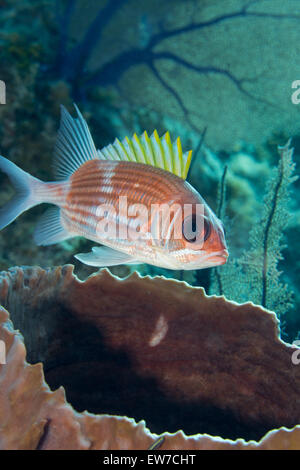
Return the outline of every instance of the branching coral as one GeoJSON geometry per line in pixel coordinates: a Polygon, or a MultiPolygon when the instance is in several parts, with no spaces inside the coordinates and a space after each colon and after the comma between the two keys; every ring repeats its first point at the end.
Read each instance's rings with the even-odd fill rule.
{"type": "MultiPolygon", "coordinates": [[[[269,91],[269,82],[263,62],[252,53],[266,43],[249,48],[249,41],[254,41],[248,29],[264,43],[264,34],[268,37],[269,28],[280,31],[283,37],[290,34],[290,26],[300,20],[292,2],[286,2],[286,9],[270,8],[270,1],[240,0],[227,3],[207,0],[182,2],[166,1],[163,6],[158,0],[143,3],[142,7],[135,1],[114,0],[102,1],[94,7],[92,19],[85,22],[82,35],[78,35],[78,26],[81,22],[80,11],[83,4],[80,0],[70,0],[58,3],[57,29],[60,36],[58,54],[51,67],[52,75],[69,82],[73,98],[78,101],[87,97],[91,89],[111,87],[118,90],[122,102],[136,103],[138,109],[142,104],[150,109],[160,109],[162,115],[167,114],[179,117],[198,133],[207,123],[216,125],[216,114],[222,114],[222,103],[226,104],[226,121],[236,128],[236,121],[242,121],[243,116],[233,120],[227,102],[238,101],[237,116],[241,110],[245,115],[245,105],[271,110],[280,103],[269,91]],[[244,60],[253,65],[244,67],[244,60]],[[282,26],[287,27],[288,33],[282,31],[282,26]],[[243,43],[243,53],[239,50],[243,43]],[[160,107],[157,101],[164,104],[160,107]],[[222,42],[216,39],[222,37],[222,42]]],[[[223,138],[217,134],[224,134],[225,123],[221,122],[221,132],[209,128],[209,144],[223,138]]],[[[266,53],[271,56],[276,53],[271,49],[266,53]]]]}
{"type": "Polygon", "coordinates": [[[143,46],[125,50],[92,72],[83,72],[86,68],[92,52],[99,42],[106,26],[117,14],[120,9],[126,2],[122,0],[110,0],[101,8],[85,33],[84,38],[68,51],[66,41],[66,28],[70,23],[70,16],[74,11],[76,0],[69,0],[60,19],[63,49],[59,51],[59,59],[56,63],[60,69],[59,73],[73,83],[75,95],[79,90],[79,86],[88,87],[96,84],[105,85],[117,84],[127,70],[134,66],[144,64],[148,66],[162,86],[166,88],[176,100],[188,118],[188,111],[179,94],[161,75],[158,65],[160,61],[170,61],[192,71],[205,75],[214,74],[222,76],[232,82],[240,92],[249,97],[254,98],[243,85],[250,79],[237,77],[228,69],[211,65],[205,66],[199,66],[180,56],[168,50],[157,50],[157,47],[162,45],[168,39],[185,35],[195,31],[199,32],[225,22],[243,18],[261,18],[277,20],[289,19],[298,20],[298,16],[294,14],[280,14],[257,11],[251,11],[251,7],[256,5],[257,0],[247,2],[239,8],[228,13],[220,14],[209,20],[203,21],[191,21],[183,26],[177,26],[167,29],[160,23],[158,30],[149,35],[143,46]]]}
{"type": "MultiPolygon", "coordinates": [[[[278,168],[274,169],[267,183],[266,194],[262,206],[262,212],[255,222],[249,236],[249,242],[250,246],[239,259],[230,261],[222,270],[216,269],[213,278],[211,292],[225,295],[229,298],[241,302],[250,300],[269,309],[274,311],[279,315],[285,313],[292,305],[292,294],[287,285],[283,284],[279,278],[281,273],[278,269],[278,264],[282,257],[281,251],[284,247],[282,243],[283,235],[291,216],[289,210],[289,200],[290,186],[298,177],[293,175],[295,167],[292,158],[293,151],[290,147],[289,142],[283,147],[279,147],[280,158],[278,168]]],[[[221,186],[224,187],[224,179],[221,186]]]]}

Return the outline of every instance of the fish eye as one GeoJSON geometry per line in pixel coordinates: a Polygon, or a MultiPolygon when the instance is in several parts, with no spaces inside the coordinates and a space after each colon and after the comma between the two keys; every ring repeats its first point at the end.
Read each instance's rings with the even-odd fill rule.
{"type": "MultiPolygon", "coordinates": [[[[185,240],[191,243],[194,243],[197,239],[197,219],[199,219],[196,214],[192,214],[192,215],[185,218],[182,224],[182,230],[183,236],[185,240]]],[[[211,225],[209,221],[205,216],[203,225],[204,233],[203,241],[207,240],[211,232],[211,225]]]]}

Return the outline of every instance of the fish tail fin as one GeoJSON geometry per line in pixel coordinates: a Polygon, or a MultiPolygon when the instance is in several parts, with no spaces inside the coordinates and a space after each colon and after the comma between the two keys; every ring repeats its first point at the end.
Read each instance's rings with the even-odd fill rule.
{"type": "Polygon", "coordinates": [[[0,209],[0,231],[16,219],[22,213],[32,207],[42,202],[39,197],[36,196],[35,191],[36,187],[41,187],[44,183],[36,178],[25,172],[12,162],[0,155],[0,170],[7,174],[13,185],[16,191],[16,193],[11,200],[0,209]]]}

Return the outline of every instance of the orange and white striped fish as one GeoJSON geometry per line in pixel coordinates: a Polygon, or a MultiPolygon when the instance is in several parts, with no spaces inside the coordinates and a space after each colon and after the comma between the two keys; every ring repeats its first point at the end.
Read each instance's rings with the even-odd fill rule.
{"type": "Polygon", "coordinates": [[[191,151],[183,154],[179,137],[173,144],[167,132],[161,139],[155,130],[150,139],[145,131],[141,137],[125,138],[121,143],[117,138],[113,144],[97,151],[85,120],[76,106],[77,117],[73,119],[63,106],[55,150],[55,163],[57,182],[43,182],[22,170],[4,157],[0,156],[0,167],[10,178],[16,189],[16,195],[0,211],[0,230],[5,227],[26,210],[41,203],[55,204],[55,207],[47,210],[35,230],[35,240],[38,245],[49,245],[77,236],[82,236],[102,245],[93,248],[90,253],[77,254],[76,258],[86,264],[99,267],[126,264],[147,263],[164,268],[185,270],[198,269],[220,265],[226,262],[228,255],[222,223],[215,215],[197,191],[186,180],[191,158],[191,151]]]}

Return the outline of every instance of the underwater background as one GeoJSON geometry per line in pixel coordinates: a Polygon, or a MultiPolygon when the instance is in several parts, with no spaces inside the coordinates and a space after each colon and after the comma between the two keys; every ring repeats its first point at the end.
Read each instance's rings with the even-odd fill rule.
{"type": "MultiPolygon", "coordinates": [[[[224,294],[228,299],[240,302],[252,301],[274,311],[280,319],[281,338],[290,342],[298,338],[300,327],[300,266],[299,251],[300,223],[300,183],[296,177],[299,172],[300,138],[300,100],[297,94],[300,76],[300,0],[251,0],[100,0],[26,1],[0,0],[0,79],[6,83],[6,103],[0,105],[0,131],[1,153],[31,174],[45,181],[53,180],[52,165],[54,144],[59,124],[61,103],[72,112],[73,102],[77,104],[88,122],[97,148],[101,148],[115,139],[157,129],[159,136],[169,131],[173,139],[180,136],[184,150],[193,149],[194,157],[188,180],[200,193],[224,223],[230,256],[228,263],[218,268],[195,271],[170,271],[147,265],[110,267],[110,271],[123,278],[135,269],[141,273],[175,278],[196,286],[203,286],[208,294],[224,294]],[[276,147],[285,145],[291,137],[295,154],[281,157],[276,147]]],[[[0,271],[15,266],[37,265],[45,268],[72,263],[79,278],[84,279],[98,269],[80,264],[73,254],[89,250],[93,243],[79,237],[50,247],[35,247],[32,235],[39,216],[46,210],[40,205],[25,213],[12,224],[0,233],[0,271]]],[[[1,206],[12,196],[13,190],[7,178],[0,174],[0,196],[1,206]]]]}

